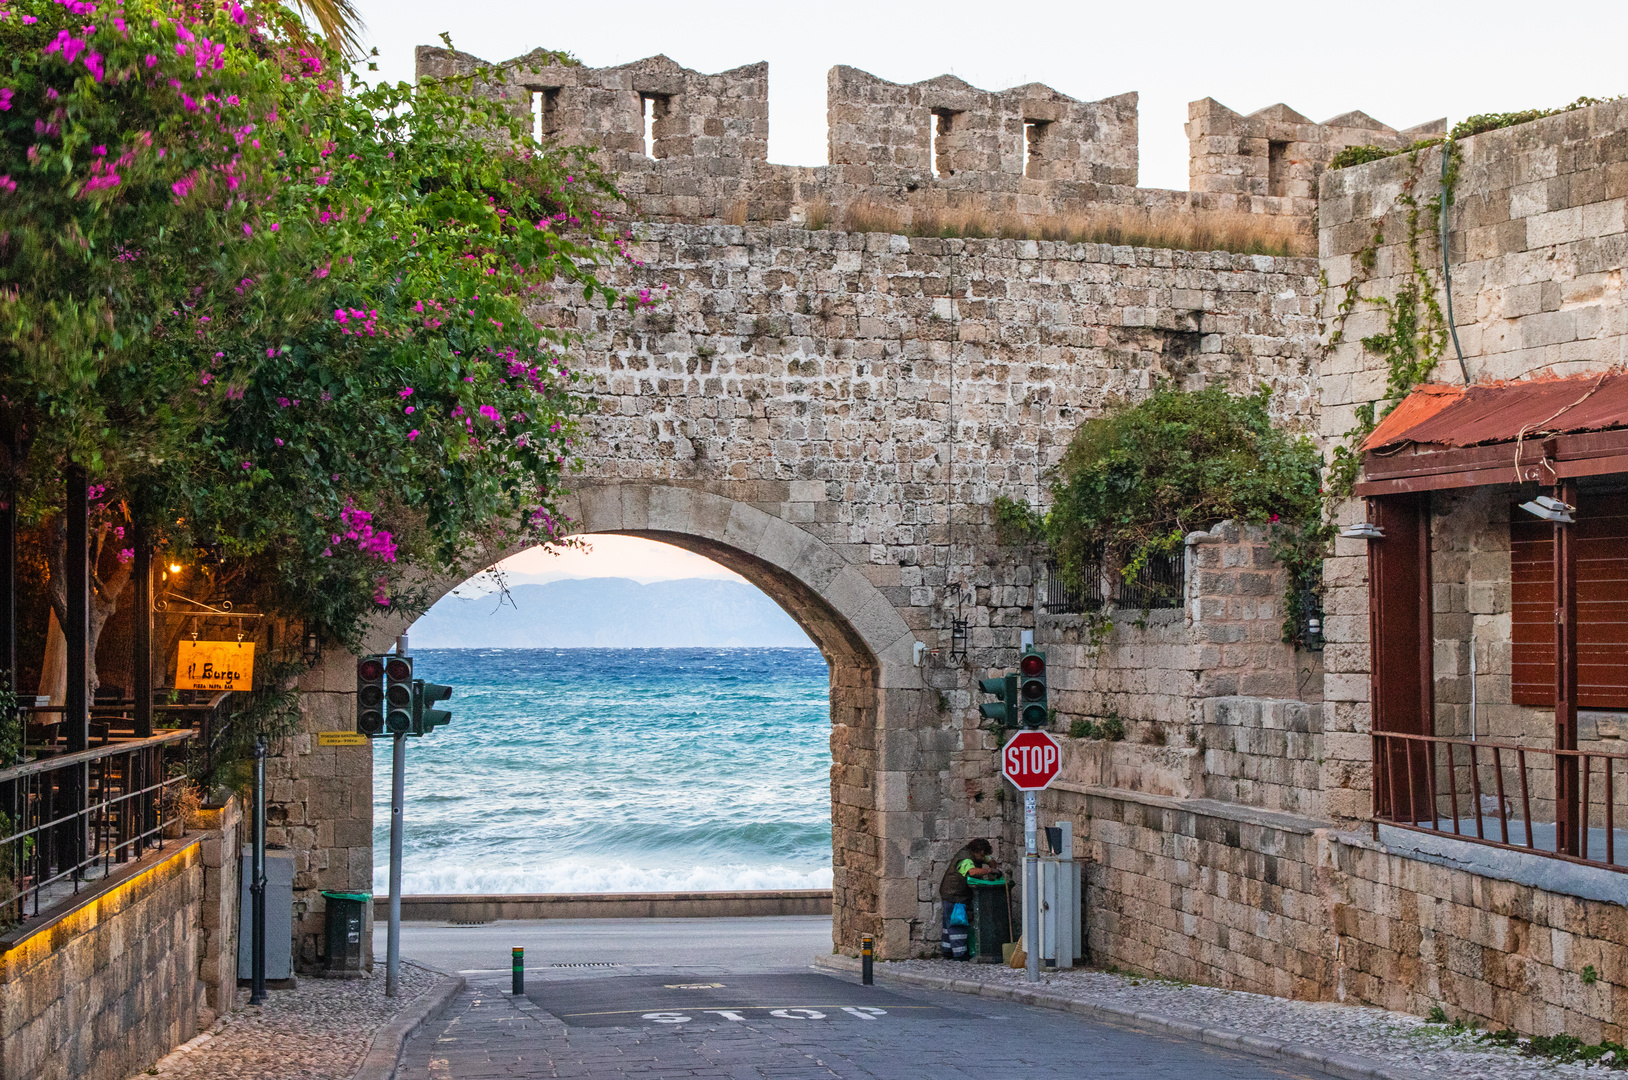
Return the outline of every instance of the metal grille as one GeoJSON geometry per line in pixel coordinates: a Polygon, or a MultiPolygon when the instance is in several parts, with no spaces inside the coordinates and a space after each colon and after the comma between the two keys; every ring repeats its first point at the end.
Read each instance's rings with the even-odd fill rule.
{"type": "Polygon", "coordinates": [[[0,847],[0,927],[14,927],[152,849],[159,848],[182,827],[181,785],[187,782],[185,766],[194,731],[182,730],[43,758],[0,770],[0,809],[6,820],[0,847]]]}
{"type": "Polygon", "coordinates": [[[1121,575],[1115,575],[1115,602],[1118,607],[1145,610],[1179,608],[1182,604],[1185,576],[1185,549],[1172,555],[1152,555],[1131,580],[1125,581],[1121,575]]]}
{"type": "Polygon", "coordinates": [[[1185,582],[1185,548],[1176,554],[1152,556],[1131,580],[1127,581],[1116,571],[1103,572],[1104,547],[1100,544],[1095,547],[1088,563],[1084,588],[1076,588],[1061,576],[1055,559],[1047,562],[1046,609],[1050,614],[1074,614],[1100,610],[1104,606],[1103,585],[1105,579],[1110,585],[1110,600],[1119,609],[1154,610],[1182,607],[1185,582]]]}

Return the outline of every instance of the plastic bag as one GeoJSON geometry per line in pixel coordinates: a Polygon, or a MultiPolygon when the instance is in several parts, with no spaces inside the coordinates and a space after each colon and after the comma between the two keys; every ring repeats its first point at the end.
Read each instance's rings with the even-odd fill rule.
{"type": "Polygon", "coordinates": [[[970,925],[965,903],[956,903],[952,910],[949,921],[951,926],[965,926],[970,925]]]}

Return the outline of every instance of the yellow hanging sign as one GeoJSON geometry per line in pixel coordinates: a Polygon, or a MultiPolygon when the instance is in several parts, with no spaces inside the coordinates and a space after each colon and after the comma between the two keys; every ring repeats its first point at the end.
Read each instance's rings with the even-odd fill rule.
{"type": "Polygon", "coordinates": [[[247,690],[252,688],[254,662],[254,642],[195,641],[181,640],[179,650],[175,685],[179,689],[210,690],[247,690]]]}

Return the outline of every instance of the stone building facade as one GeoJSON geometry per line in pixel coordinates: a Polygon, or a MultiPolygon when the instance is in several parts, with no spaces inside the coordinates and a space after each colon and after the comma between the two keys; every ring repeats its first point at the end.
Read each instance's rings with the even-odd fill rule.
{"type": "MultiPolygon", "coordinates": [[[[1043,505],[1047,476],[1079,422],[1154,385],[1270,387],[1274,418],[1333,447],[1353,428],[1356,406],[1383,396],[1386,368],[1359,343],[1384,325],[1377,305],[1411,274],[1409,204],[1428,201],[1440,161],[1429,150],[1330,173],[1323,166],[1341,145],[1404,146],[1440,124],[1396,132],[1354,113],[1317,126],[1280,105],[1246,118],[1207,101],[1192,107],[1194,192],[1135,189],[1133,101],[1073,102],[1040,87],[990,95],[945,78],[903,87],[843,68],[831,75],[832,164],[813,170],[768,165],[762,66],[705,76],[659,58],[611,69],[512,66],[491,86],[555,137],[597,146],[642,210],[634,259],[612,271],[620,285],[668,286],[666,303],[633,314],[565,301],[545,314],[582,332],[577,366],[593,379],[582,475],[570,510],[581,531],[647,535],[716,557],[765,589],[807,628],[832,666],[835,945],[850,952],[871,931],[886,958],[932,951],[938,926],[934,887],[950,854],[971,835],[990,834],[1010,853],[1022,835],[976,710],[976,680],[1011,667],[1026,629],[1049,651],[1067,765],[1041,813],[1075,820],[1094,954],[1134,969],[1243,989],[1449,1013],[1529,1030],[1621,1039],[1628,935],[1621,892],[1532,856],[1496,860],[1372,827],[1366,564],[1355,541],[1340,540],[1326,566],[1326,650],[1298,653],[1280,639],[1284,577],[1261,534],[1229,525],[1189,539],[1180,609],[1109,614],[1108,637],[1089,643],[1078,614],[1048,609],[1044,553],[1003,543],[990,514],[996,495],[1043,505]],[[1210,208],[1316,223],[1319,260],[1025,240],[945,240],[803,227],[817,208],[864,198],[912,215],[960,205],[1033,217],[1103,206],[1210,208]],[[1074,720],[1122,721],[1124,741],[1067,736],[1074,720]],[[1067,134],[1030,177],[1018,141],[1067,134]],[[1337,312],[1353,278],[1358,302],[1342,324],[1337,312]]],[[[1596,107],[1467,140],[1450,236],[1460,339],[1476,379],[1601,369],[1624,362],[1624,105],[1596,107]]],[[[275,838],[296,849],[303,958],[313,959],[321,889],[369,887],[370,760],[311,739],[353,715],[350,657],[330,656],[306,679],[306,731],[277,765],[275,838]]],[[[1491,502],[1439,534],[1439,725],[1462,724],[1460,629],[1480,627],[1491,720],[1514,732],[1531,711],[1497,699],[1507,571],[1494,538],[1507,520],[1491,502]]],[[[418,54],[423,74],[475,69],[475,58],[426,48],[418,54]]]]}

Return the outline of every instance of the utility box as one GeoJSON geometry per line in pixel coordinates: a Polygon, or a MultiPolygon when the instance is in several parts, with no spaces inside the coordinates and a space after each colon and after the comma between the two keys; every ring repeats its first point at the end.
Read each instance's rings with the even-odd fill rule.
{"type": "MultiPolygon", "coordinates": [[[[266,969],[265,976],[268,981],[289,980],[292,976],[292,918],[294,859],[291,853],[268,851],[265,859],[266,887],[266,969]]],[[[240,909],[238,967],[238,979],[252,979],[252,923],[253,897],[251,891],[253,867],[252,848],[246,845],[241,848],[240,871],[240,909]]]]}
{"type": "Polygon", "coordinates": [[[1081,919],[1081,895],[1079,866],[1072,857],[1072,823],[1064,821],[1045,830],[1052,853],[1039,859],[1041,901],[1040,922],[1040,957],[1044,965],[1070,969],[1084,955],[1081,919]]]}
{"type": "Polygon", "coordinates": [[[362,978],[365,974],[362,963],[366,921],[365,915],[372,898],[370,894],[339,892],[322,890],[325,901],[325,944],[324,977],[346,979],[362,978]]]}

